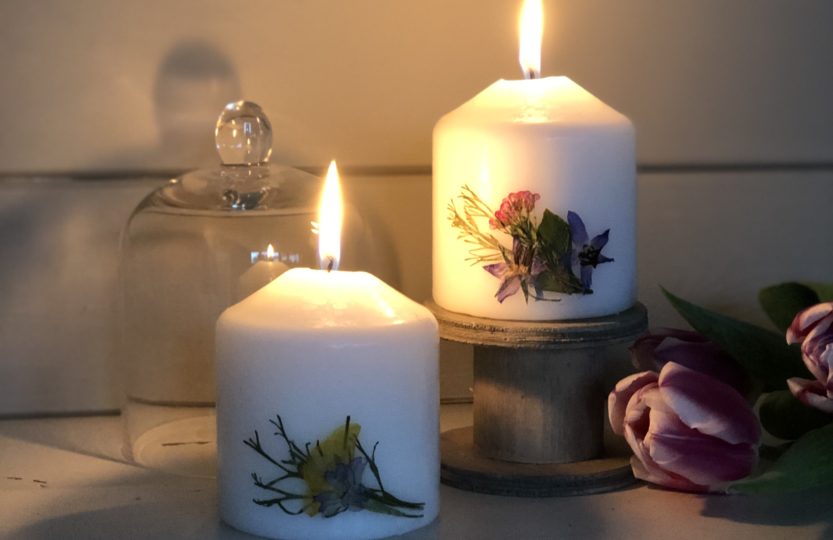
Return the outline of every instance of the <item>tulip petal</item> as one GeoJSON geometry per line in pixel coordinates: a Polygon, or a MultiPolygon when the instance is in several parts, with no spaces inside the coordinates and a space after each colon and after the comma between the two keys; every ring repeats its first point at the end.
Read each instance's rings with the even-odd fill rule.
{"type": "Polygon", "coordinates": [[[659,377],[659,390],[663,399],[685,425],[702,433],[716,437],[732,444],[743,443],[757,445],[760,440],[760,426],[751,408],[740,394],[732,387],[708,375],[703,374],[670,361],[663,368],[659,377]]]}
{"type": "Polygon", "coordinates": [[[814,327],[821,319],[833,313],[833,301],[817,304],[798,313],[791,324],[786,333],[787,343],[800,343],[804,338],[814,327]]]}
{"type": "Polygon", "coordinates": [[[658,388],[656,383],[650,383],[636,391],[628,402],[624,420],[624,436],[629,445],[638,459],[642,461],[649,458],[647,451],[644,448],[642,443],[649,430],[649,415],[650,409],[645,399],[645,395],[658,394],[658,388]]]}
{"type": "Polygon", "coordinates": [[[820,356],[820,361],[826,368],[827,372],[827,376],[825,380],[820,380],[821,383],[826,386],[826,393],[827,397],[833,399],[833,344],[826,347],[824,352],[820,356]]]}
{"type": "Polygon", "coordinates": [[[788,387],[792,394],[804,404],[823,411],[833,415],[833,400],[828,397],[825,386],[820,381],[797,378],[789,378],[787,382],[788,387]]]}
{"type": "Polygon", "coordinates": [[[696,485],[678,475],[664,470],[652,459],[644,441],[649,429],[650,403],[664,409],[656,383],[650,383],[636,391],[629,402],[624,426],[625,432],[625,438],[634,453],[630,463],[635,477],[648,482],[678,490],[698,492],[706,491],[706,487],[696,485]]]}
{"type": "Polygon", "coordinates": [[[614,433],[620,435],[624,435],[624,422],[627,405],[632,396],[640,389],[652,383],[656,383],[658,379],[658,375],[650,371],[640,372],[627,377],[618,382],[613,390],[608,397],[608,414],[611,427],[614,433]]]}
{"type": "Polygon", "coordinates": [[[691,342],[669,336],[656,346],[654,352],[658,370],[671,361],[686,367],[713,377],[731,386],[742,393],[746,391],[748,384],[746,375],[733,359],[717,345],[709,341],[691,342]]]}
{"type": "Polygon", "coordinates": [[[655,351],[666,339],[671,338],[681,342],[691,342],[696,343],[709,341],[699,333],[686,330],[662,327],[657,327],[646,332],[636,339],[629,349],[633,365],[638,369],[659,371],[661,368],[656,357],[655,351]]]}
{"type": "Polygon", "coordinates": [[[665,487],[681,491],[692,492],[698,493],[707,491],[707,488],[693,483],[684,478],[664,472],[659,467],[655,465],[651,467],[647,466],[634,456],[631,459],[631,466],[634,476],[639,479],[644,481],[665,487]]]}
{"type": "Polygon", "coordinates": [[[653,409],[650,413],[650,430],[643,441],[652,460],[664,471],[676,474],[698,485],[707,486],[710,491],[719,491],[725,483],[743,478],[751,473],[757,461],[757,449],[755,445],[743,443],[739,444],[731,444],[717,438],[709,436],[686,426],[675,414],[653,409]]]}
{"type": "Polygon", "coordinates": [[[833,344],[833,331],[831,331],[831,325],[833,325],[833,317],[826,317],[816,323],[805,337],[801,346],[803,361],[810,372],[820,381],[825,381],[828,377],[831,370],[828,361],[823,359],[827,351],[833,344]]]}

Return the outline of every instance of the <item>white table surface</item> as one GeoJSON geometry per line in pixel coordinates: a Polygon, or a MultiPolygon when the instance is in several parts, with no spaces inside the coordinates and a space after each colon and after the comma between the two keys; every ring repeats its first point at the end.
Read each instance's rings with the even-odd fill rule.
{"type": "MultiPolygon", "coordinates": [[[[74,418],[13,420],[0,421],[0,539],[198,539],[202,540],[255,538],[220,524],[217,512],[217,494],[214,480],[171,476],[126,464],[121,457],[121,422],[117,416],[74,418]]],[[[833,538],[833,488],[778,497],[704,496],[677,493],[641,486],[606,494],[578,497],[530,499],[475,494],[443,486],[441,516],[433,525],[409,535],[408,539],[532,539],[561,538],[716,539],[764,539],[833,538]]],[[[443,430],[470,423],[470,406],[443,406],[443,430]]]]}

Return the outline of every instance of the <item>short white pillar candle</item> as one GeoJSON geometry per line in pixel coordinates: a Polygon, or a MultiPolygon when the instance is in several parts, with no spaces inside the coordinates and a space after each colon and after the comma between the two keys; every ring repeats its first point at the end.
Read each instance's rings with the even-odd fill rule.
{"type": "MultiPolygon", "coordinates": [[[[439,425],[438,324],[429,311],[366,272],[337,272],[340,255],[340,233],[343,216],[339,175],[333,160],[324,183],[317,224],[321,270],[291,269],[222,313],[216,326],[218,484],[220,518],[237,529],[271,538],[294,539],[340,538],[371,539],[406,533],[434,521],[439,511],[439,425]]],[[[252,270],[256,282],[267,276],[259,270],[252,270]]],[[[267,250],[267,259],[274,259],[274,250],[267,250]]]]}
{"type": "Polygon", "coordinates": [[[220,518],[237,529],[271,538],[375,538],[404,533],[432,522],[439,510],[438,340],[437,325],[431,313],[368,273],[292,269],[221,315],[217,326],[218,438],[220,518]]]}

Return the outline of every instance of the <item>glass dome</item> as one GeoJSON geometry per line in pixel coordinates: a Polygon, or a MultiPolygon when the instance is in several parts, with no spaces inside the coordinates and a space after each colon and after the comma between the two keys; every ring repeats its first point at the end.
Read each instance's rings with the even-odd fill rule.
{"type": "MultiPolygon", "coordinates": [[[[268,118],[257,104],[242,101],[228,104],[218,119],[214,138],[222,163],[218,168],[189,172],[149,194],[133,212],[123,232],[121,251],[121,363],[126,397],[122,411],[126,430],[125,455],[137,464],[185,475],[213,476],[216,456],[214,402],[214,326],[221,312],[263,286],[290,267],[317,267],[317,239],[310,228],[317,210],[321,179],[300,169],[270,164],[272,132],[268,118]]],[[[364,220],[348,204],[345,217],[342,270],[366,270],[384,276],[386,269],[364,220]]]]}

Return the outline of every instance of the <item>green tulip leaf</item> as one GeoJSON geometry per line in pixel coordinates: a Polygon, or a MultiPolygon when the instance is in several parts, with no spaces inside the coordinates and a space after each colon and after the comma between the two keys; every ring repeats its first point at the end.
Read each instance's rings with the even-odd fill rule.
{"type": "Polygon", "coordinates": [[[729,486],[728,491],[734,493],[770,493],[793,492],[833,484],[833,422],[823,427],[810,432],[797,441],[777,460],[773,466],[761,475],[736,482],[729,486]]]}
{"type": "Polygon", "coordinates": [[[799,312],[820,302],[819,294],[811,288],[800,283],[788,282],[764,288],[759,292],[758,299],[761,306],[778,330],[785,332],[799,312]]]}
{"type": "Polygon", "coordinates": [[[664,293],[672,305],[692,327],[728,352],[747,372],[750,376],[763,382],[763,391],[783,390],[786,384],[786,379],[796,376],[804,378],[812,378],[803,363],[798,346],[789,346],[783,336],[755,325],[714,312],[679,298],[663,288],[664,293]]]}
{"type": "Polygon", "coordinates": [[[792,440],[797,439],[806,433],[824,426],[831,421],[833,417],[817,409],[807,406],[794,397],[790,391],[783,390],[769,393],[762,399],[759,411],[760,420],[765,430],[774,436],[783,439],[792,440]]]}

